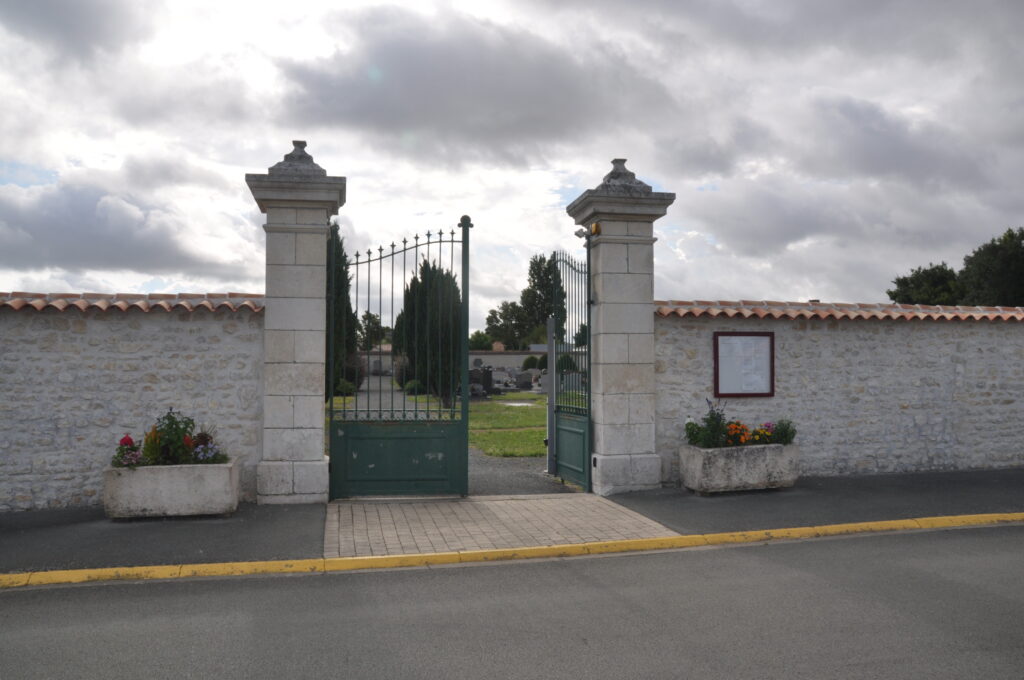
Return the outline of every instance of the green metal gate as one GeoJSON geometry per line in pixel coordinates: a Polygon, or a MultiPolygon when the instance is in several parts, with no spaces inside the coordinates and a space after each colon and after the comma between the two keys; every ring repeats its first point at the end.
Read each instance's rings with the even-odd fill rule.
{"type": "Polygon", "coordinates": [[[364,495],[468,494],[468,372],[469,216],[464,216],[456,230],[418,236],[346,258],[335,227],[328,256],[328,355],[327,380],[330,463],[330,498],[364,495]]]}
{"type": "Polygon", "coordinates": [[[549,425],[549,472],[590,491],[591,483],[591,429],[590,414],[591,394],[590,371],[590,303],[589,248],[587,261],[576,260],[563,252],[554,253],[556,265],[555,288],[556,311],[549,324],[548,346],[549,350],[548,370],[552,385],[549,398],[554,404],[549,410],[552,419],[549,425]]]}

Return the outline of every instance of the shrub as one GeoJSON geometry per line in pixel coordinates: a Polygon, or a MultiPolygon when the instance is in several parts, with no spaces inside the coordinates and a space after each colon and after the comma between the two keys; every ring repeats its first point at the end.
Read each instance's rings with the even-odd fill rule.
{"type": "Polygon", "coordinates": [[[416,395],[425,394],[426,390],[420,381],[412,378],[405,383],[404,388],[405,393],[409,395],[416,395]]]}
{"type": "Polygon", "coordinates": [[[775,423],[771,439],[771,443],[786,444],[792,443],[796,435],[796,429],[792,422],[786,419],[781,419],[775,423]]]}
{"type": "Polygon", "coordinates": [[[170,409],[159,418],[154,428],[158,438],[158,451],[155,464],[165,465],[186,464],[192,462],[192,451],[194,444],[192,437],[195,425],[194,420],[170,409]]]}
{"type": "Polygon", "coordinates": [[[558,373],[574,372],[579,370],[577,364],[574,359],[570,354],[562,354],[557,360],[556,365],[556,369],[558,373]]]}
{"type": "Polygon", "coordinates": [[[357,389],[361,386],[365,378],[366,372],[366,366],[358,354],[352,354],[347,357],[343,363],[342,368],[343,374],[335,378],[347,381],[352,384],[357,389]]]}
{"type": "Polygon", "coordinates": [[[699,423],[695,422],[688,422],[685,427],[688,443],[701,448],[718,448],[726,445],[726,434],[727,424],[725,419],[723,407],[718,403],[713,404],[710,400],[707,400],[708,410],[699,423]]]}
{"type": "Polygon", "coordinates": [[[356,392],[356,386],[351,382],[341,377],[337,382],[335,390],[335,396],[353,396],[356,392]]]}
{"type": "Polygon", "coordinates": [[[529,355],[523,362],[522,366],[522,370],[534,369],[538,368],[538,363],[539,361],[537,357],[533,355],[529,355]]]}
{"type": "Polygon", "coordinates": [[[540,355],[538,360],[536,368],[543,371],[547,370],[548,366],[548,357],[547,353],[540,355]]]}
{"type": "Polygon", "coordinates": [[[399,389],[403,389],[405,384],[410,376],[410,372],[408,369],[408,362],[405,361],[403,357],[395,356],[393,360],[393,380],[399,389]]]}

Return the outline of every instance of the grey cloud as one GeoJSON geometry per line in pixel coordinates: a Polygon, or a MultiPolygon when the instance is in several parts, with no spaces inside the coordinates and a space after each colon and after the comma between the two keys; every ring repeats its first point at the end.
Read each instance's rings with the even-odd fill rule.
{"type": "Polygon", "coordinates": [[[245,279],[249,276],[243,267],[209,260],[187,251],[174,240],[174,232],[180,225],[174,215],[140,202],[130,201],[95,186],[61,184],[23,188],[10,185],[0,186],[0,266],[15,269],[62,268],[74,273],[86,270],[126,270],[154,274],[181,273],[231,279],[245,279]]]}
{"type": "Polygon", "coordinates": [[[725,125],[726,129],[722,134],[716,134],[702,127],[686,126],[684,130],[663,135],[654,143],[659,163],[671,172],[681,173],[690,178],[707,175],[732,176],[742,161],[773,154],[779,149],[781,142],[768,127],[741,114],[725,125]]]}
{"type": "Polygon", "coordinates": [[[813,143],[798,152],[797,164],[805,171],[824,177],[860,176],[895,179],[936,187],[981,188],[989,182],[983,169],[984,157],[953,132],[932,123],[911,123],[873,103],[846,97],[819,98],[812,105],[813,143]]]}
{"type": "Polygon", "coordinates": [[[796,57],[808,52],[831,51],[855,53],[859,58],[874,61],[903,57],[932,62],[953,62],[984,43],[990,48],[994,42],[1000,43],[1000,49],[1013,49],[1024,23],[1024,6],[1015,0],[991,0],[982,6],[958,0],[862,0],[855,2],[823,2],[819,0],[772,0],[758,3],[739,0],[634,0],[627,4],[612,0],[537,0],[534,4],[549,11],[568,11],[586,17],[600,17],[601,21],[615,20],[617,26],[630,26],[670,48],[677,46],[728,49],[774,58],[782,56],[796,57]]]}
{"type": "MultiPolygon", "coordinates": [[[[140,126],[165,124],[179,131],[184,127],[201,129],[207,135],[210,126],[237,128],[249,122],[258,115],[266,115],[253,100],[248,87],[241,77],[228,76],[210,71],[200,64],[155,71],[148,69],[127,69],[116,76],[120,79],[110,93],[113,109],[129,124],[140,126]]],[[[101,75],[96,82],[104,80],[101,75]]]]}
{"type": "Polygon", "coordinates": [[[452,13],[432,19],[399,9],[380,9],[348,15],[348,26],[358,38],[352,49],[312,63],[280,62],[280,67],[294,88],[288,111],[289,122],[349,128],[371,134],[376,144],[408,156],[446,155],[449,160],[474,156],[519,163],[537,160],[549,145],[572,141],[597,132],[608,136],[641,123],[649,109],[672,109],[673,99],[658,82],[633,69],[622,56],[593,47],[586,50],[564,49],[523,30],[490,24],[452,13]]]}
{"type": "Polygon", "coordinates": [[[186,159],[167,155],[154,157],[129,156],[122,167],[115,175],[119,186],[130,187],[135,190],[149,191],[170,186],[190,185],[228,192],[238,188],[216,173],[192,164],[186,159]]]}
{"type": "Polygon", "coordinates": [[[150,3],[140,3],[129,0],[3,0],[0,4],[0,25],[30,40],[43,43],[58,55],[87,61],[99,52],[115,52],[128,45],[146,38],[152,32],[157,7],[150,3]]]}
{"type": "Polygon", "coordinates": [[[778,174],[752,179],[723,181],[718,191],[679,193],[672,214],[673,222],[683,224],[682,228],[707,234],[729,251],[744,256],[778,257],[789,248],[799,250],[804,243],[813,250],[822,242],[836,242],[854,259],[886,258],[890,252],[916,252],[923,261],[955,258],[988,238],[987,233],[1002,226],[1000,212],[975,197],[956,194],[926,195],[913,186],[880,184],[872,181],[844,182],[812,181],[778,174]]]}

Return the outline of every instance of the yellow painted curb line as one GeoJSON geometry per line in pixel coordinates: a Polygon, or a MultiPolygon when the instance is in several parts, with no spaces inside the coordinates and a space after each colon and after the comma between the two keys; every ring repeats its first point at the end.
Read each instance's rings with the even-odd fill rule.
{"type": "Polygon", "coordinates": [[[547,558],[686,548],[704,546],[813,538],[854,534],[988,525],[1024,521],[1024,512],[947,516],[748,531],[729,532],[503,549],[401,555],[172,565],[165,565],[7,573],[0,573],[0,590],[25,586],[81,583],[118,580],[140,580],[284,573],[318,573],[526,559],[547,558]]]}

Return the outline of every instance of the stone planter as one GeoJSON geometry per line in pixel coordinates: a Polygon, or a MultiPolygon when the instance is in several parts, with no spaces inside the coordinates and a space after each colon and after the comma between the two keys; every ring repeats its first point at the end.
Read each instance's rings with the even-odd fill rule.
{"type": "Polygon", "coordinates": [[[794,445],[769,444],[709,449],[704,449],[682,444],[679,453],[679,469],[682,486],[701,494],[745,490],[776,488],[792,486],[798,477],[799,448],[794,445]]]}
{"type": "Polygon", "coordinates": [[[239,464],[235,458],[224,464],[202,464],[167,466],[146,466],[133,469],[125,468],[109,468],[104,471],[103,504],[108,518],[228,514],[237,510],[239,495],[239,464]]]}

